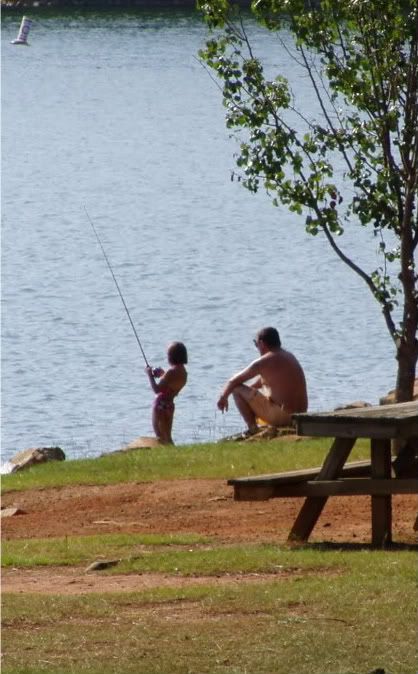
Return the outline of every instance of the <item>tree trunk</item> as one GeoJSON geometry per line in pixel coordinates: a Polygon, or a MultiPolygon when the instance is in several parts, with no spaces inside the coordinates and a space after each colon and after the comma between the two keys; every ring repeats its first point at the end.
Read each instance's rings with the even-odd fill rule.
{"type": "Polygon", "coordinates": [[[418,357],[418,341],[416,338],[409,343],[404,340],[402,340],[397,351],[398,368],[397,372],[396,393],[396,402],[406,402],[412,400],[416,373],[416,368],[418,357]]]}
{"type": "MultiPolygon", "coordinates": [[[[400,324],[401,330],[397,347],[398,370],[397,374],[396,397],[396,402],[406,402],[412,400],[418,355],[418,342],[417,338],[418,324],[418,303],[414,254],[416,243],[413,234],[413,221],[412,216],[414,203],[412,197],[407,200],[406,208],[404,214],[401,241],[401,255],[400,259],[401,267],[400,279],[403,287],[404,300],[402,320],[400,324]]],[[[411,189],[410,194],[415,194],[411,189]]]]}
{"type": "MultiPolygon", "coordinates": [[[[415,380],[416,366],[418,358],[418,342],[415,337],[409,344],[403,339],[397,351],[398,368],[397,375],[396,391],[395,398],[396,402],[407,402],[413,399],[414,386],[415,380]]],[[[402,454],[405,450],[405,440],[395,439],[391,443],[391,448],[392,454],[400,459],[402,454]]]]}

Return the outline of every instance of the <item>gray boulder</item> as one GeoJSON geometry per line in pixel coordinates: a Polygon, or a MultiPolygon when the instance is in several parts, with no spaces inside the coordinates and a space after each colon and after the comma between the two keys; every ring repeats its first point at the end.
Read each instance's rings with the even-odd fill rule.
{"type": "Polygon", "coordinates": [[[373,406],[369,403],[365,401],[354,401],[350,403],[349,403],[339,406],[336,407],[334,411],[338,411],[346,409],[357,409],[366,407],[370,407],[373,406]]]}
{"type": "Polygon", "coordinates": [[[31,466],[50,461],[56,460],[60,461],[65,460],[65,452],[59,447],[42,447],[38,448],[30,448],[17,453],[16,455],[9,460],[9,462],[12,466],[12,473],[22,470],[31,466]]]}
{"type": "MultiPolygon", "coordinates": [[[[388,394],[379,399],[379,403],[382,405],[393,404],[396,402],[395,398],[396,390],[394,389],[390,391],[389,390],[388,394]]],[[[413,396],[413,400],[418,400],[418,378],[416,378],[414,384],[413,396]]]]}

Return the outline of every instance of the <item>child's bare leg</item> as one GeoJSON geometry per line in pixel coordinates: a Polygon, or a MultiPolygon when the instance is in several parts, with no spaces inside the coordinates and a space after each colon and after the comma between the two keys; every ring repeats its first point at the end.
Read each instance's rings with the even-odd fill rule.
{"type": "Polygon", "coordinates": [[[153,409],[152,416],[152,424],[155,435],[158,440],[160,439],[160,421],[159,423],[160,412],[155,409],[153,409]]]}
{"type": "Polygon", "coordinates": [[[173,419],[173,413],[168,410],[154,410],[153,415],[153,425],[154,431],[158,440],[163,444],[174,444],[171,435],[173,419]]]}
{"type": "Polygon", "coordinates": [[[163,444],[174,444],[171,433],[172,432],[173,416],[173,411],[166,410],[161,414],[160,425],[160,439],[163,444]]]}

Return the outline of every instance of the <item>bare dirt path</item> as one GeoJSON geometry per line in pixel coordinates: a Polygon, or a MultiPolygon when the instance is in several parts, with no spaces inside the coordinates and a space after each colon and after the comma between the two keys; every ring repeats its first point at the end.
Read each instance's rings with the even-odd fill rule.
{"type": "MultiPolygon", "coordinates": [[[[3,591],[9,592],[45,594],[61,594],[68,595],[110,592],[130,592],[150,590],[154,588],[169,587],[182,588],[199,585],[209,585],[214,586],[256,583],[282,580],[297,576],[305,576],[311,574],[311,570],[295,569],[287,569],[279,570],[275,573],[259,573],[225,574],[221,576],[194,576],[188,577],[154,573],[122,574],[103,575],[102,573],[87,573],[85,568],[73,567],[56,567],[52,569],[39,567],[35,569],[8,569],[4,571],[2,581],[3,591]]],[[[325,569],[315,573],[315,575],[321,574],[328,575],[329,571],[325,569]]]]}
{"type": "MultiPolygon", "coordinates": [[[[219,543],[254,542],[284,543],[301,503],[302,499],[275,499],[264,502],[234,502],[232,488],[223,480],[209,480],[195,479],[122,484],[106,486],[80,486],[7,493],[2,499],[2,507],[15,506],[24,513],[2,519],[2,539],[88,535],[99,533],[194,533],[213,538],[219,543]]],[[[151,574],[128,576],[85,573],[85,568],[65,567],[57,569],[4,570],[2,576],[2,591],[29,591],[67,593],[114,591],[145,589],[154,585],[208,582],[205,578],[184,579],[151,574]]],[[[334,497],[329,500],[309,541],[359,545],[369,543],[371,531],[370,497],[334,497]]],[[[393,533],[395,543],[416,544],[416,533],[413,529],[418,507],[418,497],[414,495],[393,496],[393,533]]],[[[249,574],[245,576],[229,576],[216,582],[261,581],[261,576],[249,574]]]]}

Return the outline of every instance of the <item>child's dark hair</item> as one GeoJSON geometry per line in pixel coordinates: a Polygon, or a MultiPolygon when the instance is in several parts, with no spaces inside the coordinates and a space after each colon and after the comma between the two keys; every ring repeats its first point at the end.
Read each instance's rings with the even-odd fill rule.
{"type": "Polygon", "coordinates": [[[188,360],[187,350],[185,346],[182,342],[172,342],[168,347],[167,354],[169,363],[172,365],[187,364],[188,360]]]}

